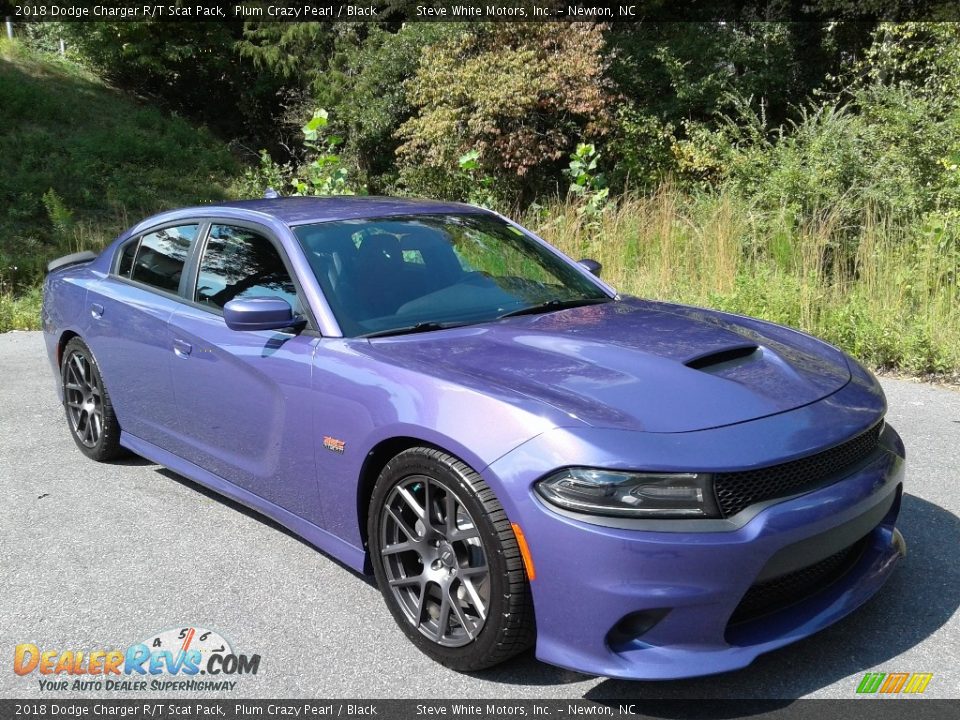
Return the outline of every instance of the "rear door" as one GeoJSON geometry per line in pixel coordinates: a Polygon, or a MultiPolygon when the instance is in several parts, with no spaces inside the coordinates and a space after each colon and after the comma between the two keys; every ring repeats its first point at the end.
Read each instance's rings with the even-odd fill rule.
{"type": "Polygon", "coordinates": [[[174,225],[150,230],[128,241],[121,247],[108,276],[90,289],[87,300],[92,320],[85,337],[100,366],[119,421],[124,432],[166,449],[180,435],[170,369],[173,348],[168,321],[179,304],[179,295],[192,246],[200,234],[202,223],[198,221],[181,221],[174,225]]]}
{"type": "Polygon", "coordinates": [[[311,372],[313,354],[319,338],[306,315],[306,307],[281,246],[265,227],[235,221],[211,222],[196,262],[196,282],[191,280],[186,303],[179,306],[170,319],[171,338],[177,351],[171,366],[181,436],[178,441],[176,454],[276,505],[297,513],[316,524],[321,525],[312,433],[313,411],[311,372]],[[296,331],[233,331],[223,321],[222,306],[232,299],[265,296],[286,298],[296,314],[304,315],[306,326],[296,331]]]}

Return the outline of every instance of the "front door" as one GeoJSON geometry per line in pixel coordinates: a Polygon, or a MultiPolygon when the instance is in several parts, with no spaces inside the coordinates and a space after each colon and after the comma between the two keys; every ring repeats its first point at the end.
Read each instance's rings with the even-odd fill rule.
{"type": "Polygon", "coordinates": [[[197,279],[189,305],[181,305],[169,320],[176,353],[171,366],[181,434],[176,454],[268,501],[321,525],[312,435],[313,403],[311,384],[312,360],[318,337],[291,331],[234,331],[227,327],[221,314],[225,303],[236,298],[279,296],[289,301],[296,316],[304,309],[281,253],[265,232],[242,226],[212,223],[198,263],[197,279]]]}

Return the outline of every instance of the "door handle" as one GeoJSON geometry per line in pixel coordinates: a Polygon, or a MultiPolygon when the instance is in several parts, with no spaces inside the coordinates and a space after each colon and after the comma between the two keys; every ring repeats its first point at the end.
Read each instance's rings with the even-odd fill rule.
{"type": "Polygon", "coordinates": [[[180,357],[189,356],[192,350],[192,345],[182,340],[174,339],[173,344],[174,353],[180,357]]]}
{"type": "Polygon", "coordinates": [[[104,305],[97,303],[92,303],[90,307],[92,317],[95,319],[100,319],[104,312],[104,305]]]}

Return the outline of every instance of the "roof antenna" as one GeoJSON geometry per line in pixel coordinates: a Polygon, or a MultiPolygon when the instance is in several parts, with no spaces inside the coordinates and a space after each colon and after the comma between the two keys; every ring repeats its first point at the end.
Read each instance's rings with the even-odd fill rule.
{"type": "Polygon", "coordinates": [[[275,199],[280,197],[280,194],[276,190],[269,186],[265,191],[263,197],[266,199],[275,199]]]}

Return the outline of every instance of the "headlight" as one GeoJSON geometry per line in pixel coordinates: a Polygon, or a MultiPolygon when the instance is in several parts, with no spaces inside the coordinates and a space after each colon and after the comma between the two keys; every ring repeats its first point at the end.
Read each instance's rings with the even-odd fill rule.
{"type": "Polygon", "coordinates": [[[710,474],[701,473],[642,473],[576,467],[564,469],[536,483],[535,489],[544,500],[561,508],[577,512],[601,515],[643,518],[688,518],[721,517],[715,502],[710,474]]]}

